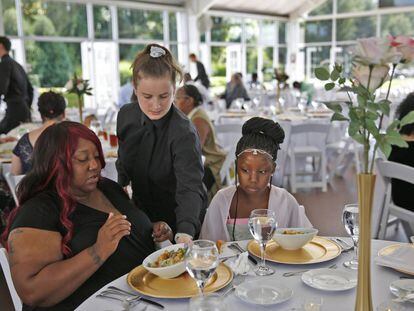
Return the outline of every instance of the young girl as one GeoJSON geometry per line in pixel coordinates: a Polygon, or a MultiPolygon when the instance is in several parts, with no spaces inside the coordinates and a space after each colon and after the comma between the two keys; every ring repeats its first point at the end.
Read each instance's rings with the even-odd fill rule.
{"type": "Polygon", "coordinates": [[[213,199],[208,209],[202,228],[201,235],[202,239],[229,241],[251,239],[248,227],[248,219],[252,210],[257,209],[271,209],[276,213],[277,227],[308,227],[312,226],[305,214],[303,207],[299,206],[294,197],[285,190],[272,185],[271,181],[276,165],[277,152],[284,139],[284,132],[279,124],[267,119],[256,117],[249,120],[243,125],[242,131],[243,137],[238,141],[236,152],[236,185],[220,190],[213,199]]]}
{"type": "MultiPolygon", "coordinates": [[[[176,234],[175,238],[176,242],[188,242],[198,234],[201,226],[200,216],[206,205],[206,194],[202,184],[203,168],[201,157],[201,148],[197,132],[191,123],[173,104],[176,81],[183,75],[168,49],[156,44],[151,44],[138,54],[133,63],[133,86],[137,101],[123,106],[118,114],[117,127],[117,132],[119,143],[117,166],[118,172],[118,181],[123,187],[131,183],[134,203],[147,214],[152,221],[166,221],[176,234]]],[[[154,238],[160,238],[156,232],[154,238]]]]}

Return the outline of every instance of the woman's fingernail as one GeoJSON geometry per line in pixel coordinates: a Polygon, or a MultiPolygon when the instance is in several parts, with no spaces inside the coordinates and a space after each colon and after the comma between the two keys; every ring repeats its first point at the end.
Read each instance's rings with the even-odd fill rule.
{"type": "Polygon", "coordinates": [[[125,219],[128,217],[126,215],[122,215],[122,218],[125,219]]]}

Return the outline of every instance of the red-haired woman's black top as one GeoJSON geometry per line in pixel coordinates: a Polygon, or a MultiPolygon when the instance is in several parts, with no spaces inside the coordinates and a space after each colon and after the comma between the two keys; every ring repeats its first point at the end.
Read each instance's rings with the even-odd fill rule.
{"type": "MultiPolygon", "coordinates": [[[[116,183],[108,179],[104,178],[99,182],[98,187],[118,210],[123,214],[127,215],[127,219],[133,224],[130,236],[123,237],[117,249],[97,271],[69,297],[53,307],[44,308],[24,306],[23,310],[73,310],[96,291],[108,283],[125,274],[142,263],[143,259],[155,250],[152,238],[152,224],[146,214],[131,204],[129,199],[121,187],[116,183]]],[[[32,198],[23,205],[16,216],[11,228],[28,227],[58,232],[63,236],[66,232],[59,219],[60,205],[60,200],[55,192],[44,192],[32,198]]],[[[91,246],[95,243],[99,229],[106,221],[108,214],[78,203],[76,209],[70,217],[74,225],[74,232],[73,237],[69,245],[74,255],[91,246]]]]}

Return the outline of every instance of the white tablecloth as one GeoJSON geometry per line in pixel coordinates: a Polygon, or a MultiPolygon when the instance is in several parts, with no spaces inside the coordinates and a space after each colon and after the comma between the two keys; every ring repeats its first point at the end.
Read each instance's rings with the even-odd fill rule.
{"type": "MultiPolygon", "coordinates": [[[[282,277],[283,272],[299,270],[310,268],[317,268],[328,267],[334,263],[338,264],[339,269],[344,269],[342,263],[353,256],[352,252],[348,252],[331,261],[307,266],[303,265],[295,266],[269,263],[276,270],[276,274],[267,278],[272,278],[277,282],[281,282],[285,285],[293,289],[294,293],[293,298],[282,304],[267,308],[248,304],[241,301],[233,293],[227,296],[225,301],[229,311],[234,310],[241,311],[246,310],[294,310],[299,307],[305,297],[323,297],[323,305],[322,310],[333,311],[349,311],[354,309],[355,297],[356,290],[352,289],[347,291],[335,292],[327,292],[311,288],[303,283],[300,276],[288,277],[282,277]]],[[[402,274],[391,269],[378,266],[372,263],[371,276],[372,274],[372,289],[374,308],[383,302],[388,301],[395,297],[389,292],[389,286],[392,281],[397,280],[402,274]]],[[[108,286],[105,286],[79,306],[77,310],[87,311],[106,310],[123,310],[120,302],[94,297],[100,292],[108,286]]],[[[164,310],[179,311],[188,310],[188,299],[160,299],[150,298],[166,306],[164,310]]],[[[372,260],[380,249],[395,242],[373,240],[372,245],[372,260]]],[[[126,274],[109,284],[129,291],[130,289],[126,282],[126,274]]],[[[414,304],[405,303],[404,305],[407,310],[414,310],[414,304]]],[[[148,311],[160,310],[152,306],[148,306],[148,311]]],[[[241,246],[245,246],[248,242],[240,242],[241,246]]],[[[248,277],[252,279],[256,277],[248,277]]]]}

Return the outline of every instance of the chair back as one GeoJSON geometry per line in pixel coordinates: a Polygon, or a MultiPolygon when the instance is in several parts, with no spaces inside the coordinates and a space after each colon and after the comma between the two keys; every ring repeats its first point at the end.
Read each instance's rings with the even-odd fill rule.
{"type": "Polygon", "coordinates": [[[20,311],[22,310],[22,303],[20,297],[19,297],[15,288],[14,285],[11,275],[10,266],[9,264],[7,250],[4,248],[0,248],[0,262],[3,273],[4,274],[7,285],[10,295],[12,299],[15,310],[20,311]]]}
{"type": "Polygon", "coordinates": [[[277,123],[279,123],[282,127],[284,131],[285,135],[284,141],[279,147],[276,163],[276,170],[273,176],[272,183],[279,187],[283,187],[284,181],[284,177],[286,173],[286,169],[288,166],[288,153],[290,143],[291,131],[291,122],[285,122],[281,121],[277,123]]]}
{"type": "Polygon", "coordinates": [[[391,180],[394,178],[409,183],[414,184],[414,168],[400,163],[389,161],[385,161],[380,158],[376,159],[376,164],[378,175],[382,180],[385,185],[385,198],[383,202],[380,214],[380,222],[377,236],[381,239],[385,238],[387,226],[388,218],[390,214],[395,216],[400,219],[414,224],[414,212],[401,207],[394,204],[391,193],[392,187],[391,180]]]}
{"type": "MultiPolygon", "coordinates": [[[[234,176],[233,178],[231,173],[232,169],[234,169],[234,165],[236,157],[235,156],[236,148],[236,144],[233,144],[229,150],[228,149],[227,154],[222,166],[220,170],[220,178],[223,184],[223,185],[228,186],[233,184],[234,176]]],[[[237,174],[236,170],[233,174],[237,174]]]]}
{"type": "Polygon", "coordinates": [[[6,172],[4,175],[6,181],[9,187],[17,207],[18,203],[18,199],[16,193],[17,186],[18,184],[25,175],[14,175],[10,173],[12,172],[6,172]]]}

